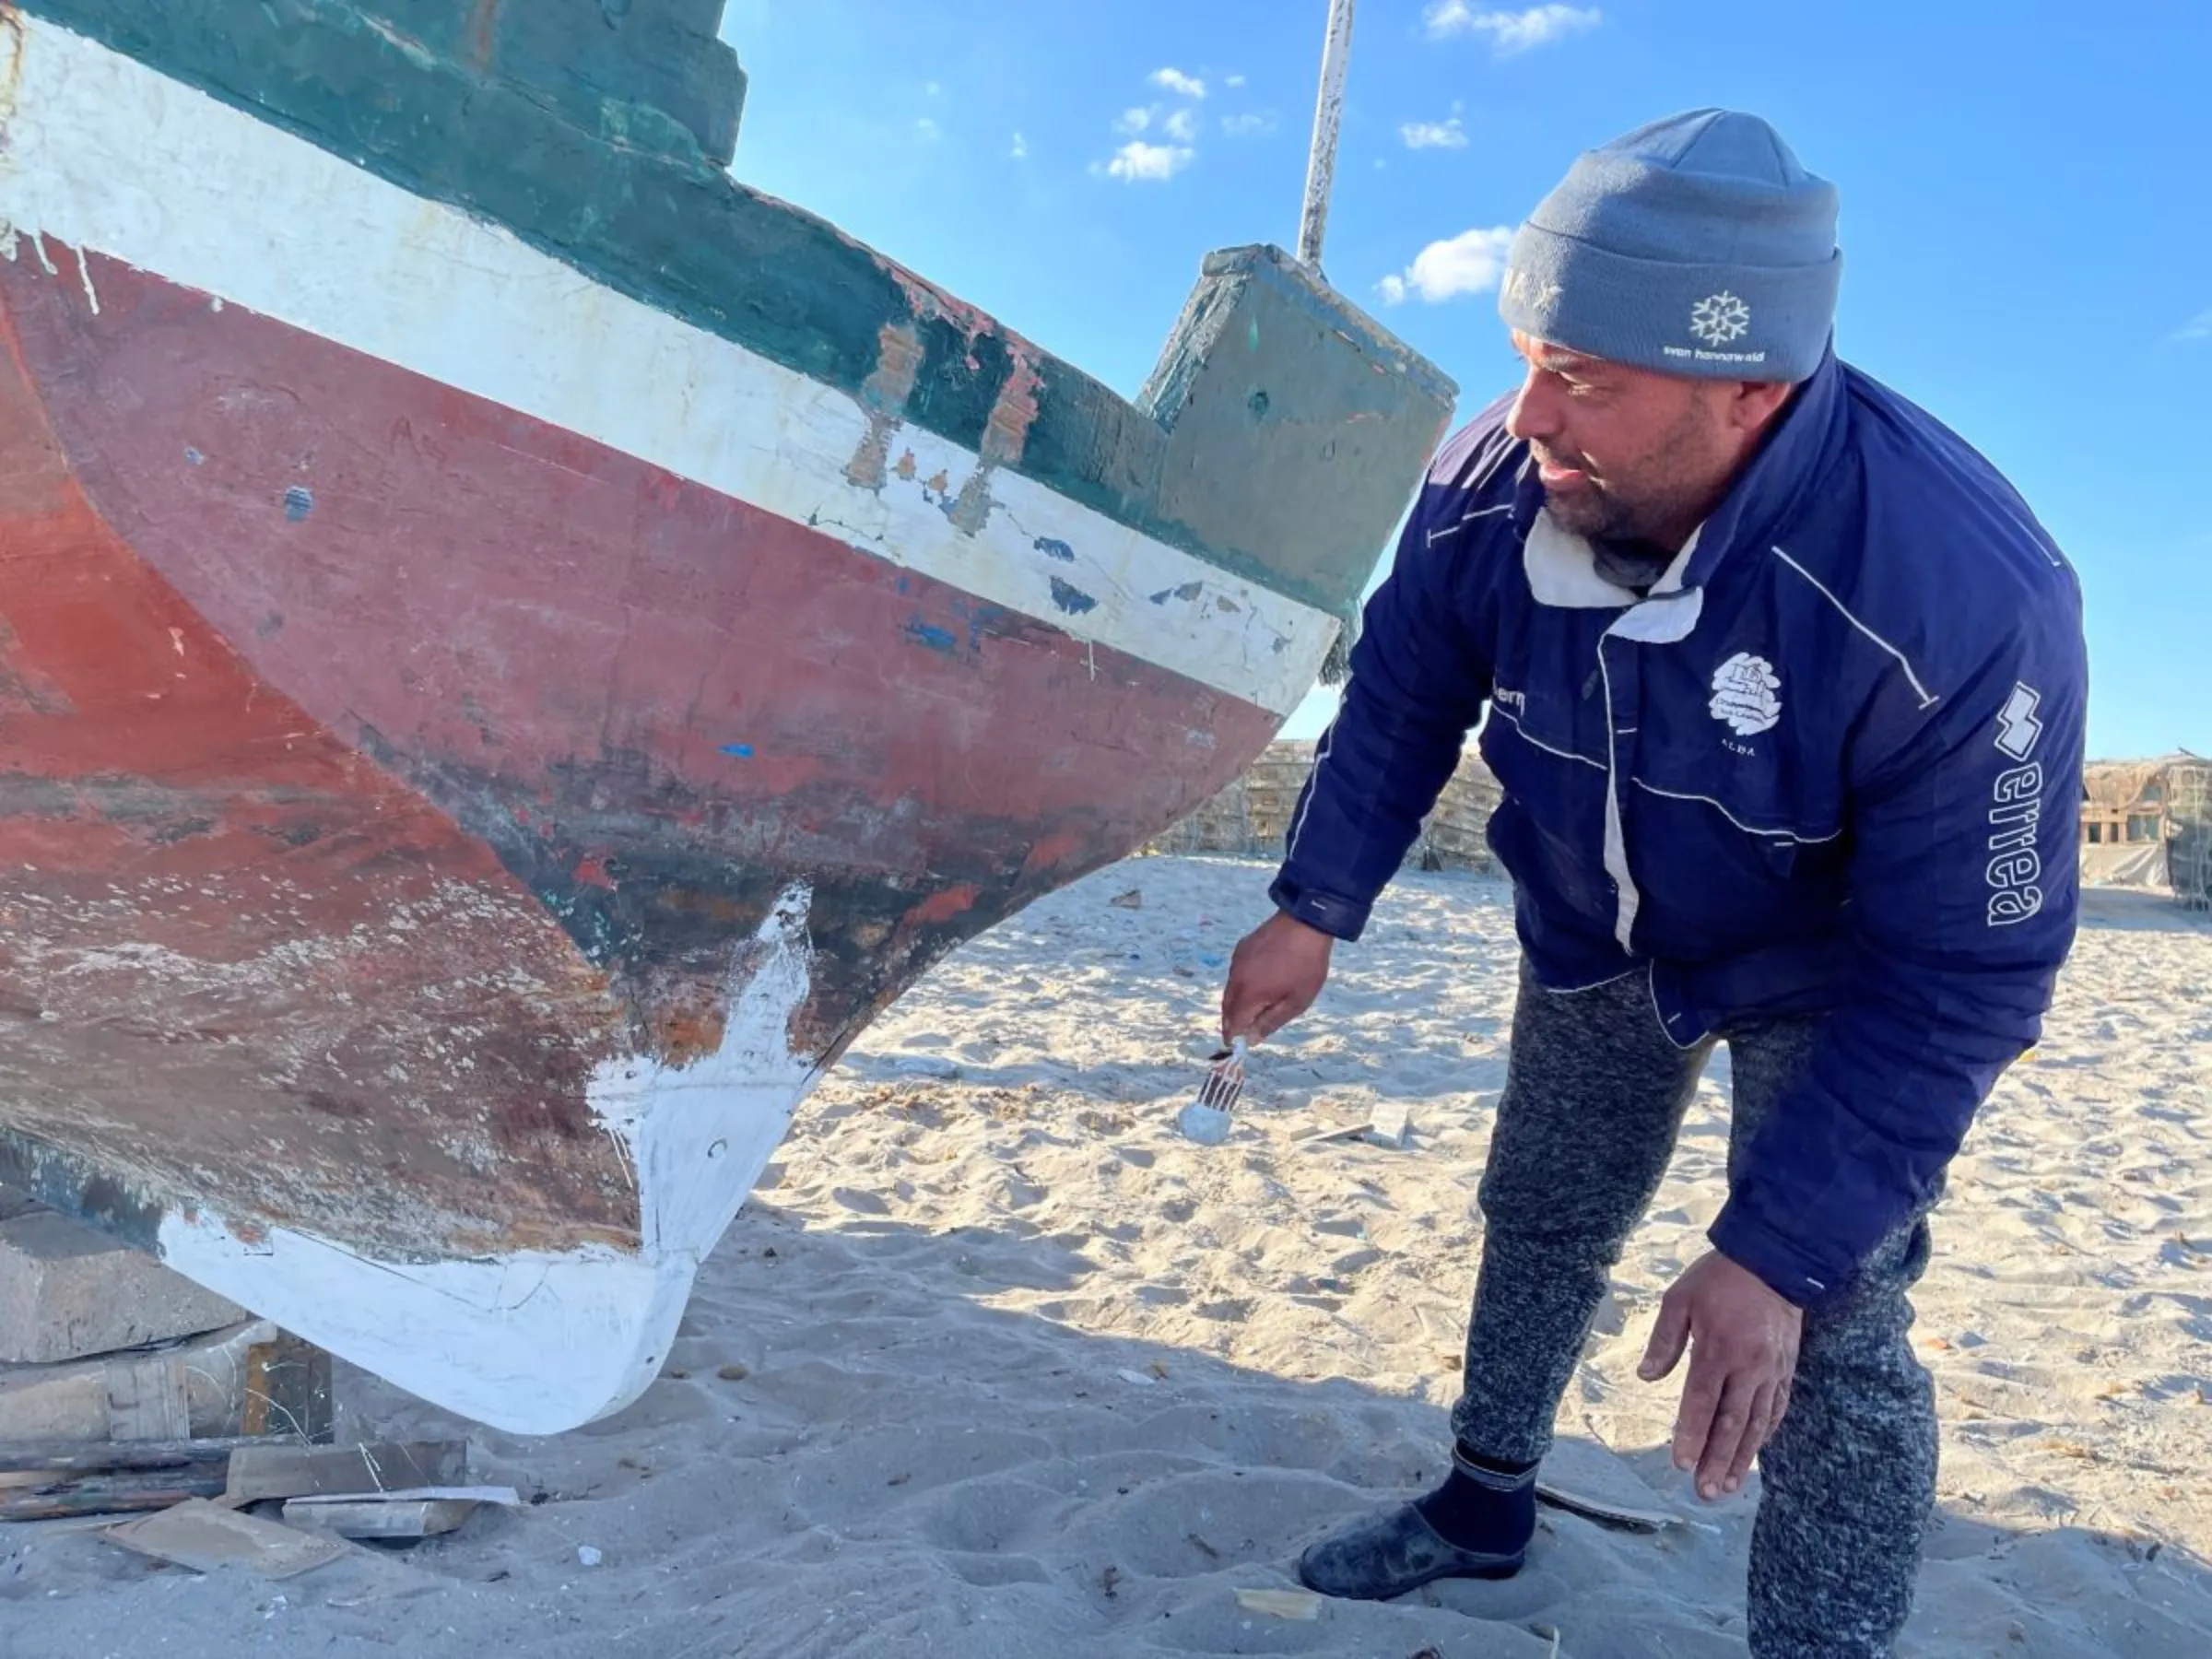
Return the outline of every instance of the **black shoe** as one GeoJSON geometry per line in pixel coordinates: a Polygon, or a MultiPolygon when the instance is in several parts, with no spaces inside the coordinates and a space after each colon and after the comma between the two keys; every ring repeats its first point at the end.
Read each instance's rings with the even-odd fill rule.
{"type": "Polygon", "coordinates": [[[1443,1578],[1506,1579],[1519,1571],[1526,1559],[1526,1545],[1509,1554],[1489,1554],[1461,1548],[1440,1535],[1413,1503],[1408,1503],[1346,1528],[1311,1546],[1299,1559],[1298,1575],[1304,1586],[1324,1595],[1363,1600],[1389,1600],[1443,1578]]]}

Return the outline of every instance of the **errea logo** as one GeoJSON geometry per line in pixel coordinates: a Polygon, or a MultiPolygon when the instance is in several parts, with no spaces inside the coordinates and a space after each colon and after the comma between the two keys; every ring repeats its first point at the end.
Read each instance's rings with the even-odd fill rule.
{"type": "Polygon", "coordinates": [[[2025,761],[2032,752],[2042,731],[2041,724],[2035,716],[2041,701],[2040,692],[2023,683],[2017,684],[1999,715],[1996,747],[2016,761],[2025,761]]]}
{"type": "Polygon", "coordinates": [[[2040,852],[2040,830],[2044,776],[2041,766],[2031,758],[2044,728],[2036,715],[2041,698],[2037,689],[2020,681],[1999,712],[1994,745],[2003,755],[2018,764],[1997,774],[1992,788],[1985,878],[1988,889],[1987,924],[1992,928],[2018,924],[2039,914],[2044,905],[2040,852]]]}

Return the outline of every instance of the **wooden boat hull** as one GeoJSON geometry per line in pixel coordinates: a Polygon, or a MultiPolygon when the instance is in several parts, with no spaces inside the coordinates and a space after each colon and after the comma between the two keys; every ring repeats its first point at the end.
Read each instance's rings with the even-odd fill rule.
{"type": "Polygon", "coordinates": [[[1153,836],[1235,776],[1306,688],[1449,407],[1449,388],[1382,339],[1356,340],[1324,289],[1263,251],[1216,259],[1164,364],[1154,430],[1189,420],[1137,490],[1106,488],[1125,459],[1100,420],[1088,479],[1027,453],[1068,371],[903,275],[858,385],[624,291],[455,204],[435,201],[83,33],[18,12],[0,72],[0,1173],[138,1241],[200,1282],[452,1409],[520,1431],[553,1431],[621,1406],[658,1371],[699,1263],[742,1202],[806,1089],[876,1013],[959,940],[1153,836]],[[1362,483],[1365,551],[1329,583],[1213,546],[1163,503],[1211,508],[1203,478],[1267,449],[1225,432],[1240,403],[1276,402],[1389,481],[1362,483]],[[944,328],[994,361],[965,434],[915,418],[944,328]],[[1388,382],[1304,400],[1317,356],[1388,382]]]}

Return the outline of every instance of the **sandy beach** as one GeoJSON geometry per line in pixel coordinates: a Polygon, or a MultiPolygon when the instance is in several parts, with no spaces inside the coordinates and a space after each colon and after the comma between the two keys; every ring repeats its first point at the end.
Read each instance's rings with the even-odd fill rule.
{"type": "MultiPolygon", "coordinates": [[[[1245,1606],[1237,1592],[1294,1587],[1288,1568],[1308,1537],[1438,1475],[1481,1228],[1473,1206],[1503,1065],[1515,966],[1508,889],[1475,877],[1412,877],[1394,888],[1313,1015],[1260,1052],[1236,1134],[1213,1149],[1180,1140],[1171,1121],[1197,1079],[1229,949],[1266,910],[1265,865],[1157,857],[1123,863],[1050,900],[956,954],[884,1018],[805,1107],[765,1184],[709,1264],[668,1371],[623,1415],[559,1439],[517,1440],[453,1420],[357,1371],[341,1377],[343,1435],[468,1435],[476,1479],[512,1483],[532,1501],[406,1551],[370,1549],[287,1582],[161,1569],[86,1531],[41,1524],[0,1531],[0,1659],[282,1654],[909,1656],[957,1659],[1242,1653],[1705,1659],[1741,1653],[1750,1496],[1699,1506],[1661,1450],[1677,1394],[1633,1377],[1659,1297],[1722,1202],[1728,1076],[1716,1062],[1652,1217],[1632,1243],[1562,1417],[1561,1477],[1625,1482],[1677,1524],[1630,1533],[1548,1508],[1529,1570],[1504,1585],[1444,1585],[1390,1606],[1329,1603],[1303,1619],[1245,1606]],[[1311,1137],[1396,1101],[1412,1112],[1407,1146],[1311,1137]]],[[[2212,931],[2151,892],[2096,891],[2043,1043],[2001,1084],[1954,1171],[1917,1327],[1944,1416],[1942,1504],[1906,1653],[2199,1659],[2212,1648],[2212,931]]]]}

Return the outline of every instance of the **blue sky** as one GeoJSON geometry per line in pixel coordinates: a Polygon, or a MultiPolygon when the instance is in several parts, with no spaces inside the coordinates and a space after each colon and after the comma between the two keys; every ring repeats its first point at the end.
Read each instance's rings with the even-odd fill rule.
{"type": "MultiPolygon", "coordinates": [[[[1717,103],[1763,113],[1841,194],[1845,266],[1839,348],[1965,435],[2010,475],[2082,572],[2090,618],[2093,753],[2212,751],[2212,4],[2159,0],[2116,7],[1940,0],[1605,0],[1598,6],[1490,6],[1477,0],[1362,0],[1324,266],[1331,280],[1453,375],[1469,415],[1514,379],[1495,307],[1495,246],[1583,149],[1664,112],[1717,103]]],[[[730,0],[724,29],[752,76],[735,175],[819,214],[1128,394],[1148,371],[1208,249],[1253,241],[1294,244],[1326,0],[730,0]]],[[[1327,713],[1317,696],[1288,730],[1311,735],[1327,713]]]]}

